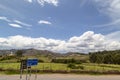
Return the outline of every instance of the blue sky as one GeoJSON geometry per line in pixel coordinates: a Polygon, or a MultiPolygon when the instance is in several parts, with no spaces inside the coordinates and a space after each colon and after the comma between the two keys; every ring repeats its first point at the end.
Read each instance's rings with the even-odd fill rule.
{"type": "MultiPolygon", "coordinates": [[[[101,0],[11,0],[13,1],[7,0],[1,0],[0,3],[0,37],[3,39],[11,39],[11,35],[13,37],[20,36],[24,38],[26,37],[28,38],[35,39],[43,37],[47,40],[50,39],[64,41],[62,42],[68,43],[70,39],[76,37],[80,37],[83,35],[88,33],[96,35],[101,35],[105,37],[111,41],[113,39],[119,43],[120,38],[118,38],[118,37],[120,33],[120,0],[111,0],[107,1],[101,0]]],[[[9,47],[2,44],[0,45],[5,48],[14,48],[9,45],[9,47]]],[[[80,51],[82,49],[78,50],[75,47],[75,51],[80,51]]],[[[60,50],[63,51],[71,51],[69,50],[60,50]]],[[[23,46],[21,47],[17,47],[20,48],[24,48],[23,46]]],[[[87,46],[89,44],[83,44],[87,46]]],[[[54,48],[52,51],[56,51],[54,48]]],[[[33,44],[35,44],[34,41],[33,44]]],[[[49,50],[52,48],[48,49],[49,50]]],[[[112,49],[114,48],[109,48],[112,49]]],[[[104,49],[99,49],[102,50],[104,49]]],[[[87,52],[89,51],[88,49],[87,52]]]]}

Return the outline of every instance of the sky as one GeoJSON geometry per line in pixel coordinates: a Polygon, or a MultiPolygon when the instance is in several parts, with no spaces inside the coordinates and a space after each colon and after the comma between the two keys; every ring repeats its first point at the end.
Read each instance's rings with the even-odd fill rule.
{"type": "Polygon", "coordinates": [[[120,49],[120,0],[0,0],[0,49],[24,49],[33,48],[41,50],[50,50],[50,51],[63,53],[68,52],[80,52],[85,53],[98,51],[109,50],[116,50],[120,49]]]}

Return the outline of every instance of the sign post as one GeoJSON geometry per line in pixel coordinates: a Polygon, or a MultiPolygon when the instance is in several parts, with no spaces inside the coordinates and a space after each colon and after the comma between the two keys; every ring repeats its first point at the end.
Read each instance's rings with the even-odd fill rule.
{"type": "Polygon", "coordinates": [[[30,79],[28,80],[30,80],[31,74],[31,66],[36,66],[38,63],[38,59],[27,59],[25,60],[21,60],[20,71],[20,80],[22,80],[22,74],[24,69],[26,69],[26,80],[30,79]],[[28,73],[29,73],[29,79],[28,77],[28,73]],[[28,72],[28,71],[29,71],[29,72],[28,72]]]}
{"type": "Polygon", "coordinates": [[[25,68],[26,70],[27,66],[27,60],[21,60],[20,71],[20,80],[22,80],[22,74],[25,68]]]}
{"type": "Polygon", "coordinates": [[[37,69],[35,75],[35,80],[37,80],[37,69]]]}
{"type": "Polygon", "coordinates": [[[28,80],[28,68],[27,66],[26,75],[26,80],[28,80]]]}

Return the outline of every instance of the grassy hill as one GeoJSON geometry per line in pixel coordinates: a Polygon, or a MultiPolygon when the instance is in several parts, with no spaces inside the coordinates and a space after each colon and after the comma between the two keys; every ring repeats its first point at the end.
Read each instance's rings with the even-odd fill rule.
{"type": "MultiPolygon", "coordinates": [[[[41,50],[31,49],[22,49],[21,52],[22,50],[23,57],[21,57],[25,59],[28,58],[38,58],[38,59],[43,61],[44,62],[51,62],[52,59],[69,59],[84,60],[88,60],[89,59],[89,55],[87,54],[80,53],[76,52],[70,52],[62,54],[63,53],[57,53],[45,50],[41,50]]],[[[10,61],[8,62],[13,61],[11,62],[17,61],[16,52],[19,50],[13,49],[11,50],[0,50],[0,60],[5,61],[10,61]],[[6,59],[7,60],[4,59],[5,57],[6,59]]]]}

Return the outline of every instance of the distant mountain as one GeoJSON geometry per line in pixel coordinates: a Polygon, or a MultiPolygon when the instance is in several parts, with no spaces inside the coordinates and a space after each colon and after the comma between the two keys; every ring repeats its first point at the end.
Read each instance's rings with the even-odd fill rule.
{"type": "MultiPolygon", "coordinates": [[[[60,57],[73,56],[73,57],[76,56],[84,55],[86,54],[76,52],[72,52],[64,53],[64,54],[52,52],[53,51],[44,50],[30,49],[22,49],[24,57],[25,56],[43,56],[56,57],[60,57]]],[[[0,50],[0,55],[1,55],[12,54],[10,53],[15,54],[17,50],[18,49],[12,49],[10,50],[0,50]]]]}
{"type": "Polygon", "coordinates": [[[5,55],[13,53],[13,54],[18,50],[12,49],[10,50],[0,50],[0,55],[5,55]]]}
{"type": "Polygon", "coordinates": [[[46,50],[42,50],[30,49],[24,49],[23,51],[23,55],[26,56],[47,56],[51,57],[60,56],[62,54],[53,52],[46,50]]]}

